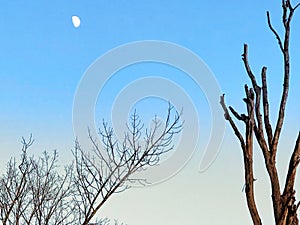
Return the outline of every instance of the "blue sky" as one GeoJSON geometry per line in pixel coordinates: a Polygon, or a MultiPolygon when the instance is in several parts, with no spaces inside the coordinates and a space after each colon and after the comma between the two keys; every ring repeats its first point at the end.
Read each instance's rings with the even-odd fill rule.
{"type": "MultiPolygon", "coordinates": [[[[128,1],[38,1],[1,1],[0,16],[1,33],[0,38],[0,114],[1,165],[10,157],[19,155],[21,137],[32,133],[36,141],[33,151],[37,154],[42,151],[57,149],[63,159],[70,159],[70,152],[74,144],[74,137],[72,123],[72,111],[74,96],[80,81],[88,67],[99,57],[117,46],[136,41],[149,40],[161,40],[175,43],[189,49],[195,53],[210,67],[226,97],[227,102],[242,111],[243,84],[249,81],[244,71],[241,59],[243,43],[249,43],[250,63],[257,74],[263,65],[267,65],[270,82],[270,97],[277,113],[278,100],[281,89],[281,57],[273,35],[267,29],[265,11],[270,10],[274,26],[280,27],[281,1],[223,1],[166,1],[162,0],[128,1]],[[81,19],[81,26],[75,29],[70,18],[77,14],[81,19]]],[[[146,224],[190,224],[250,224],[241,188],[243,184],[241,156],[239,146],[230,129],[227,129],[219,156],[212,167],[205,173],[199,174],[197,170],[200,158],[203,153],[200,148],[184,170],[167,182],[142,189],[133,189],[121,196],[115,196],[104,210],[103,215],[119,219],[131,225],[146,224]],[[189,188],[193,189],[187,195],[183,194],[189,188]],[[222,191],[215,187],[224,186],[222,191]],[[173,195],[179,195],[175,202],[173,195]]],[[[200,146],[205,147],[205,141],[209,136],[209,114],[205,94],[196,88],[192,82],[181,73],[170,68],[147,65],[138,65],[134,67],[128,67],[117,76],[112,77],[99,96],[95,110],[100,113],[95,120],[100,122],[102,117],[108,118],[110,107],[119,91],[140,75],[140,71],[145,75],[159,75],[171,80],[171,74],[176,74],[174,81],[188,92],[200,115],[199,121],[201,128],[200,146]],[[127,79],[128,73],[133,74],[133,78],[127,79]]],[[[300,93],[297,89],[300,79],[300,64],[296,64],[299,60],[300,45],[296,42],[300,34],[300,13],[295,15],[292,35],[292,65],[291,92],[287,110],[288,114],[283,146],[291,146],[299,129],[300,123],[299,115],[300,111],[299,104],[300,93]]],[[[138,107],[147,112],[164,113],[159,101],[150,102],[145,101],[138,107]]],[[[269,203],[261,192],[262,210],[268,212],[269,203]]],[[[287,153],[281,153],[282,159],[286,159],[287,153]]],[[[257,170],[260,175],[265,176],[263,170],[257,170]]],[[[258,168],[262,168],[262,164],[258,164],[258,168]]],[[[286,169],[282,165],[282,173],[286,169]]]]}

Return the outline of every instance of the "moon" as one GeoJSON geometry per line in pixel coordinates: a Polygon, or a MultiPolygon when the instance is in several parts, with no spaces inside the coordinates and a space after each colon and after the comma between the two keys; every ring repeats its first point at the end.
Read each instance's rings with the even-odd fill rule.
{"type": "Polygon", "coordinates": [[[80,18],[77,16],[72,16],[72,22],[74,27],[77,28],[80,26],[81,22],[80,18]]]}

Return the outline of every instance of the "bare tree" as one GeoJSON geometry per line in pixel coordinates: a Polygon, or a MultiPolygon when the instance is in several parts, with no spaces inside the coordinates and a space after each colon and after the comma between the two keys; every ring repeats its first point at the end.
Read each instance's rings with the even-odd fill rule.
{"type": "Polygon", "coordinates": [[[0,211],[1,220],[4,225],[9,224],[19,224],[20,218],[21,218],[22,210],[20,211],[21,203],[26,201],[26,196],[28,192],[27,187],[27,176],[31,171],[31,167],[28,162],[28,158],[26,153],[28,149],[32,144],[34,140],[30,139],[27,143],[23,138],[22,140],[23,145],[21,158],[21,162],[18,167],[15,157],[8,162],[6,174],[1,177],[0,184],[0,207],[1,213],[0,211]]]}
{"type": "Polygon", "coordinates": [[[258,225],[262,224],[260,215],[258,211],[255,199],[254,187],[253,158],[253,139],[256,139],[263,154],[266,169],[270,180],[271,188],[274,218],[276,225],[298,225],[297,210],[300,204],[296,200],[294,187],[296,175],[296,170],[300,160],[300,132],[298,135],[294,149],[289,161],[288,170],[284,186],[280,186],[276,159],[279,141],[284,121],[286,105],[289,91],[290,73],[290,39],[291,23],[295,10],[299,7],[300,3],[293,7],[290,0],[282,0],[282,23],[284,28],[284,32],[282,37],[272,25],[269,11],[267,14],[267,20],[269,28],[276,38],[281,52],[283,56],[283,87],[279,109],[274,129],[272,127],[269,114],[269,104],[267,78],[267,67],[263,67],[261,71],[261,87],[257,82],[256,77],[250,68],[248,56],[248,47],[245,43],[242,58],[247,74],[251,81],[252,87],[245,86],[245,91],[246,97],[243,99],[246,105],[247,114],[239,114],[234,108],[226,106],[224,99],[224,94],[221,98],[220,102],[223,108],[225,119],[228,120],[235,134],[240,142],[243,154],[244,162],[245,186],[245,190],[248,208],[254,225],[258,225]],[[245,136],[242,135],[231,116],[231,114],[238,120],[242,121],[245,125],[245,136]]]}
{"type": "Polygon", "coordinates": [[[0,184],[0,219],[4,225],[29,224],[43,225],[52,224],[72,224],[77,218],[75,205],[72,205],[71,196],[73,186],[72,179],[72,166],[66,166],[63,175],[58,171],[57,164],[57,153],[55,150],[52,156],[45,152],[37,159],[28,156],[28,149],[34,143],[31,136],[28,142],[23,137],[22,141],[23,145],[20,164],[18,165],[15,158],[11,159],[7,165],[7,172],[1,177],[0,184]]]}
{"type": "MultiPolygon", "coordinates": [[[[93,148],[90,153],[82,149],[77,141],[74,152],[75,168],[73,164],[64,167],[64,171],[57,166],[58,155],[55,150],[51,156],[46,151],[38,158],[28,156],[28,151],[34,141],[31,136],[28,141],[22,139],[23,146],[20,163],[13,157],[8,163],[6,173],[0,177],[0,220],[3,225],[14,225],[25,224],[29,225],[68,224],[80,224],[84,225],[93,224],[110,224],[111,220],[105,219],[97,220],[95,215],[112,194],[124,191],[129,188],[131,183],[143,183],[147,180],[130,177],[131,175],[150,166],[156,165],[159,161],[161,155],[172,149],[173,136],[181,131],[182,125],[179,114],[173,107],[169,105],[166,121],[162,123],[156,117],[153,122],[154,126],[149,129],[145,129],[136,112],[132,115],[128,130],[122,143],[120,143],[115,139],[113,131],[107,124],[103,122],[103,129],[100,133],[103,146],[97,145],[97,139],[89,135],[93,148]],[[145,130],[145,137],[141,136],[145,130]],[[97,222],[91,223],[92,219],[97,222]]],[[[120,224],[116,219],[114,225],[120,224]]]]}
{"type": "Polygon", "coordinates": [[[92,153],[89,153],[81,148],[77,141],[76,146],[74,153],[76,172],[75,185],[77,189],[75,193],[74,198],[80,211],[80,224],[86,225],[89,224],[99,210],[112,194],[121,192],[129,188],[131,184],[137,182],[142,183],[146,180],[133,178],[131,175],[150,166],[156,165],[159,161],[161,155],[171,150],[173,146],[172,145],[173,136],[181,131],[182,127],[180,120],[180,114],[169,105],[167,117],[164,123],[161,123],[156,117],[153,121],[154,125],[152,129],[146,129],[145,137],[143,137],[144,126],[136,112],[131,117],[131,123],[127,126],[128,130],[123,141],[119,143],[116,139],[113,130],[105,123],[103,123],[103,129],[100,134],[102,145],[98,143],[96,138],[89,136],[93,146],[92,153]]]}

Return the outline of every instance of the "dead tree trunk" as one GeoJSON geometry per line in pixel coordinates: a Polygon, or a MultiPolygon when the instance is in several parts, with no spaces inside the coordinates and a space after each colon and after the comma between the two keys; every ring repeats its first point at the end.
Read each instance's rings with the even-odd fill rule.
{"type": "Polygon", "coordinates": [[[266,169],[270,178],[272,198],[274,218],[276,225],[299,225],[297,212],[300,202],[296,201],[294,186],[296,175],[296,170],[300,160],[300,131],[298,134],[293,152],[290,159],[284,187],[280,186],[276,162],[277,150],[285,115],[285,110],[289,91],[290,73],[290,55],[289,51],[290,39],[290,27],[294,12],[300,6],[299,2],[294,8],[289,0],[282,0],[282,22],[284,29],[283,37],[273,28],[269,12],[267,12],[267,16],[268,26],[277,39],[280,50],[282,53],[284,66],[283,71],[283,87],[278,115],[274,131],[271,125],[269,115],[269,104],[267,78],[267,67],[263,67],[261,71],[261,86],[258,85],[256,78],[250,67],[248,57],[248,47],[245,43],[242,58],[246,72],[250,79],[252,87],[245,86],[245,91],[246,97],[243,99],[246,105],[247,110],[247,114],[240,114],[231,107],[227,107],[224,99],[224,95],[220,97],[220,102],[223,108],[225,119],[228,120],[241,145],[244,160],[245,190],[248,208],[254,225],[262,225],[261,217],[258,211],[254,195],[253,155],[253,137],[255,137],[263,154],[266,169]],[[245,135],[243,136],[231,116],[232,115],[245,124],[245,135]]]}

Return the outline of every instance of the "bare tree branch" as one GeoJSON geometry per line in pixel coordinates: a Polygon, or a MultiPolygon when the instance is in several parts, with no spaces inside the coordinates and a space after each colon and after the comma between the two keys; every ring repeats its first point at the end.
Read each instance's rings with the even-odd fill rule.
{"type": "Polygon", "coordinates": [[[284,119],[285,115],[285,109],[287,101],[289,89],[290,71],[290,58],[289,54],[290,32],[290,23],[292,19],[294,11],[291,7],[290,1],[288,0],[287,1],[283,1],[283,21],[285,29],[284,42],[283,52],[284,64],[284,78],[283,89],[280,104],[277,122],[272,143],[272,147],[271,152],[272,150],[273,157],[275,157],[277,149],[279,139],[284,119]]]}
{"type": "MultiPolygon", "coordinates": [[[[284,192],[283,191],[283,196],[287,196],[288,193],[293,193],[294,190],[293,190],[295,182],[296,176],[296,172],[298,165],[300,161],[300,131],[298,134],[298,138],[297,138],[295,147],[290,160],[288,169],[288,173],[286,178],[284,192]]],[[[286,198],[285,200],[287,200],[286,198]]]]}
{"type": "Polygon", "coordinates": [[[231,126],[235,133],[235,134],[238,138],[240,142],[242,150],[243,150],[244,152],[246,147],[245,142],[242,136],[234,122],[231,117],[228,111],[227,107],[225,103],[224,96],[226,95],[222,94],[224,95],[220,97],[220,104],[221,104],[224,111],[224,116],[226,120],[228,120],[231,126]]]}
{"type": "Polygon", "coordinates": [[[267,134],[268,138],[269,149],[271,147],[273,137],[273,133],[271,124],[270,123],[269,107],[268,92],[266,76],[267,67],[263,67],[261,73],[262,85],[263,103],[264,120],[265,126],[265,130],[267,134]]]}
{"type": "Polygon", "coordinates": [[[125,135],[123,142],[116,141],[112,128],[108,127],[107,123],[103,123],[103,128],[100,132],[101,139],[103,147],[99,145],[97,140],[90,135],[89,137],[93,146],[92,152],[88,153],[80,147],[79,143],[77,143],[74,152],[76,172],[75,183],[77,190],[74,194],[74,199],[80,212],[80,223],[84,225],[89,224],[99,210],[112,195],[123,191],[129,188],[132,183],[142,183],[147,182],[143,179],[131,178],[131,175],[138,171],[146,169],[150,166],[156,165],[159,161],[161,155],[169,151],[173,148],[172,141],[175,134],[181,132],[182,124],[180,121],[180,115],[170,104],[169,106],[166,119],[163,125],[156,117],[153,121],[153,127],[145,131],[145,137],[141,138],[144,126],[135,111],[131,117],[131,122],[127,127],[128,131],[125,135]]]}
{"type": "Polygon", "coordinates": [[[284,52],[284,50],[282,42],[280,37],[276,30],[274,29],[272,25],[269,11],[267,11],[267,19],[268,25],[270,29],[273,33],[278,41],[278,45],[279,45],[281,51],[284,52]]]}

